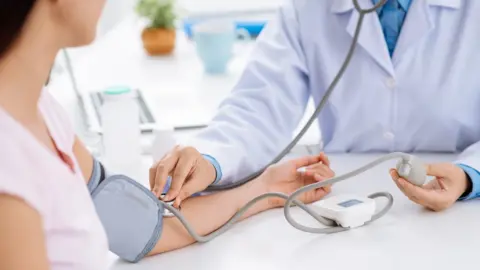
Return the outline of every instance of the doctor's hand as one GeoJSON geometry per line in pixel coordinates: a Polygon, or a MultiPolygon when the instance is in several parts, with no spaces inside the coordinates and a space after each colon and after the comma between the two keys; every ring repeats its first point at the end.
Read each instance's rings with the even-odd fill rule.
{"type": "Polygon", "coordinates": [[[394,168],[390,172],[391,176],[402,192],[412,201],[433,211],[443,211],[451,206],[466,192],[469,187],[470,183],[466,174],[460,167],[450,163],[439,163],[435,164],[430,164],[426,166],[427,174],[436,178],[422,187],[416,186],[404,179],[399,177],[398,173],[394,168]]]}
{"type": "MultiPolygon", "coordinates": [[[[260,177],[266,182],[268,192],[280,192],[289,195],[298,189],[308,185],[329,179],[335,176],[335,173],[331,170],[329,161],[326,155],[322,153],[318,156],[304,157],[287,161],[270,166],[260,177]],[[305,170],[298,170],[301,168],[305,168],[305,170]]],[[[304,203],[311,203],[319,200],[331,192],[331,186],[326,186],[321,188],[307,192],[296,198],[304,203]]],[[[272,207],[281,207],[284,205],[285,201],[281,199],[272,199],[270,203],[272,207]]]]}
{"type": "Polygon", "coordinates": [[[165,201],[170,201],[175,199],[174,206],[178,207],[182,201],[194,194],[204,190],[215,181],[216,173],[214,166],[207,160],[193,147],[188,147],[176,146],[159,161],[150,168],[150,187],[153,193],[159,198],[166,187],[168,176],[172,177],[170,189],[163,199],[165,201]]]}

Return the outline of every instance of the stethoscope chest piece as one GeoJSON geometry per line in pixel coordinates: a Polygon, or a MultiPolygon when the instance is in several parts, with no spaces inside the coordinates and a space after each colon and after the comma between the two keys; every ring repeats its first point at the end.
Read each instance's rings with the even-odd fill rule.
{"type": "MultiPolygon", "coordinates": [[[[169,210],[165,207],[164,206],[164,210],[163,217],[167,218],[171,217],[175,217],[175,215],[169,210]]],[[[174,200],[170,201],[165,202],[164,200],[164,203],[168,205],[173,207],[174,201],[174,200]]],[[[159,198],[162,198],[167,194],[161,194],[163,195],[159,198]]],[[[180,209],[181,208],[177,209],[180,210],[180,209]]]]}

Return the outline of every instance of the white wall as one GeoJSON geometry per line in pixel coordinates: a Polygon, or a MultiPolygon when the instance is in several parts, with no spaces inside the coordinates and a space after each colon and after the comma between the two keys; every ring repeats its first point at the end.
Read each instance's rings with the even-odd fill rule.
{"type": "MultiPolygon", "coordinates": [[[[284,0],[178,0],[180,6],[184,8],[188,12],[210,12],[214,11],[216,12],[251,9],[263,9],[277,6],[284,0]]],[[[133,13],[134,7],[137,1],[138,0],[107,0],[107,2],[101,19],[99,25],[99,34],[100,36],[108,32],[126,16],[133,13]]]]}
{"type": "Polygon", "coordinates": [[[183,7],[189,11],[195,12],[208,11],[208,12],[215,11],[219,12],[224,11],[238,10],[253,9],[260,9],[274,7],[279,5],[284,0],[179,0],[179,2],[183,7]]]}
{"type": "Polygon", "coordinates": [[[105,34],[110,30],[117,24],[126,16],[132,13],[136,2],[136,0],[107,0],[106,5],[99,23],[98,32],[100,36],[105,34]]]}
{"type": "MultiPolygon", "coordinates": [[[[188,12],[194,13],[201,12],[220,12],[251,9],[269,9],[278,5],[285,0],[178,0],[180,6],[188,12]]],[[[138,0],[107,0],[106,5],[99,22],[98,29],[98,37],[100,38],[111,30],[127,16],[134,14],[134,7],[138,0]]],[[[52,78],[58,75],[65,71],[65,64],[62,55],[59,55],[59,58],[53,70],[52,78]]],[[[72,62],[75,62],[76,54],[71,51],[72,62]]]]}

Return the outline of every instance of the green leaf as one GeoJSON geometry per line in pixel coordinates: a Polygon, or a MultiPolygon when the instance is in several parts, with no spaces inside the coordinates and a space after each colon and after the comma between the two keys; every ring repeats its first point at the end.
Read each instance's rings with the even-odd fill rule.
{"type": "Polygon", "coordinates": [[[148,19],[150,23],[149,27],[154,28],[159,28],[170,29],[175,28],[175,22],[177,18],[175,0],[139,0],[136,6],[136,12],[142,17],[148,19]]]}

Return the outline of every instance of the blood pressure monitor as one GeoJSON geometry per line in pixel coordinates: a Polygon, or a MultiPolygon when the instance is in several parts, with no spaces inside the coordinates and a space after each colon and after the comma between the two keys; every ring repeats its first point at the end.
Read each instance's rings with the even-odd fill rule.
{"type": "Polygon", "coordinates": [[[369,198],[351,195],[338,195],[323,200],[315,204],[316,207],[319,214],[325,217],[335,221],[341,226],[345,228],[352,228],[359,227],[370,221],[375,212],[376,208],[375,201],[369,198]]]}

